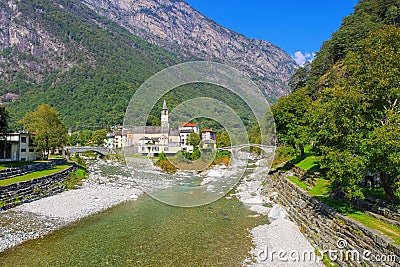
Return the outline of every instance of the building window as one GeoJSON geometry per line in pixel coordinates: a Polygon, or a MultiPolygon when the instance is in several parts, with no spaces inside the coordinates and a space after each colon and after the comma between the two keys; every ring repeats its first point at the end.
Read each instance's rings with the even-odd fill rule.
{"type": "Polygon", "coordinates": [[[21,152],[26,152],[26,148],[23,148],[22,147],[21,152]]]}
{"type": "Polygon", "coordinates": [[[26,158],[21,158],[21,161],[26,161],[26,158]]]}
{"type": "Polygon", "coordinates": [[[26,143],[27,141],[27,137],[21,137],[21,143],[26,143]]]}
{"type": "Polygon", "coordinates": [[[30,147],[29,152],[34,152],[34,150],[35,149],[31,148],[30,147]]]}

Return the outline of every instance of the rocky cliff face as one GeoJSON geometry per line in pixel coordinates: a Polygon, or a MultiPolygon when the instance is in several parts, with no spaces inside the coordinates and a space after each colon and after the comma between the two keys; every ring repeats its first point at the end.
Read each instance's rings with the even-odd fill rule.
{"type": "Polygon", "coordinates": [[[251,39],[223,27],[199,13],[184,1],[176,0],[80,0],[98,13],[118,23],[134,34],[150,42],[154,43],[174,52],[183,60],[197,59],[212,60],[225,63],[241,70],[248,74],[264,91],[267,96],[274,98],[287,94],[289,90],[287,83],[289,78],[295,71],[297,67],[293,59],[282,50],[267,41],[251,39]]]}
{"type": "MultiPolygon", "coordinates": [[[[50,31],[42,26],[38,17],[34,14],[27,14],[23,4],[16,0],[0,1],[0,76],[2,81],[11,82],[17,79],[23,79],[29,81],[39,82],[43,80],[44,76],[54,72],[64,72],[83,61],[90,61],[90,57],[84,58],[76,56],[74,52],[85,49],[78,44],[72,41],[68,43],[57,39],[50,31]]],[[[42,9],[41,12],[46,12],[42,9]]]]}

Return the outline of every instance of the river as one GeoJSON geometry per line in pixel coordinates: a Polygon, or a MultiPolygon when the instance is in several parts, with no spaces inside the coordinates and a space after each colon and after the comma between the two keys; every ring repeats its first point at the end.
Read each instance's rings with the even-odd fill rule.
{"type": "MultiPolygon", "coordinates": [[[[258,216],[236,198],[231,196],[232,191],[217,200],[205,205],[194,207],[179,207],[163,203],[146,194],[133,201],[129,201],[99,213],[89,216],[60,229],[42,238],[27,241],[20,245],[7,250],[0,254],[0,266],[7,266],[242,266],[243,262],[250,257],[249,253],[253,245],[250,230],[256,226],[268,223],[268,219],[264,216],[258,216]]],[[[94,163],[97,177],[107,178],[109,183],[116,183],[124,177],[122,168],[119,164],[102,162],[102,164],[94,163]]],[[[193,177],[188,176],[186,180],[180,180],[181,184],[188,186],[193,177]]],[[[137,167],[135,175],[139,175],[141,167],[137,167]]],[[[176,189],[181,193],[182,187],[171,187],[176,189]]],[[[122,179],[125,183],[133,181],[122,179]]],[[[169,188],[169,194],[175,189],[169,188]]]]}

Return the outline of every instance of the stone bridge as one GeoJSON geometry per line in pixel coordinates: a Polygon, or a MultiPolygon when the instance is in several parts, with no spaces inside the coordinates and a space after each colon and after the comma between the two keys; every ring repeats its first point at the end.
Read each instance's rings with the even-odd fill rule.
{"type": "Polygon", "coordinates": [[[80,153],[88,151],[91,151],[96,152],[103,155],[111,154],[115,154],[115,152],[112,148],[102,147],[83,146],[68,146],[70,147],[65,147],[66,152],[70,153],[71,154],[80,153]]]}
{"type": "Polygon", "coordinates": [[[233,146],[227,147],[217,148],[217,150],[222,150],[229,151],[234,155],[236,155],[238,151],[239,151],[245,148],[255,147],[259,148],[267,154],[275,153],[274,152],[275,150],[275,146],[269,146],[258,144],[253,144],[249,143],[251,144],[245,144],[233,146]]]}

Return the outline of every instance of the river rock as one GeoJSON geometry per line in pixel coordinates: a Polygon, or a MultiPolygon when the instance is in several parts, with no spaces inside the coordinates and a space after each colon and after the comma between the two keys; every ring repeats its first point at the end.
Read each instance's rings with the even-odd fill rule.
{"type": "Polygon", "coordinates": [[[266,207],[261,205],[252,205],[250,208],[250,210],[257,212],[259,214],[264,215],[268,215],[271,209],[270,207],[266,207]]]}
{"type": "Polygon", "coordinates": [[[285,210],[281,205],[277,204],[275,204],[269,212],[268,215],[269,218],[274,219],[278,219],[282,218],[282,219],[286,217],[287,216],[287,212],[285,210]]]}
{"type": "Polygon", "coordinates": [[[263,198],[261,196],[257,196],[249,197],[242,196],[241,201],[246,204],[263,204],[264,202],[263,198]]]}
{"type": "Polygon", "coordinates": [[[221,177],[222,175],[221,171],[213,169],[209,171],[208,170],[207,176],[210,177],[221,177]]]}
{"type": "Polygon", "coordinates": [[[215,181],[216,180],[215,177],[207,177],[203,179],[201,183],[201,185],[205,185],[215,181]]]}

